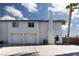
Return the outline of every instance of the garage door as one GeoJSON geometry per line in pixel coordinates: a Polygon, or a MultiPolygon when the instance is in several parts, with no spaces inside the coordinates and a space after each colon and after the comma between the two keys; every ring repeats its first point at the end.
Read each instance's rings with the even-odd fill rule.
{"type": "Polygon", "coordinates": [[[37,44],[37,38],[36,34],[28,33],[30,34],[25,34],[24,37],[24,43],[27,44],[37,44]]]}
{"type": "Polygon", "coordinates": [[[11,43],[14,44],[14,43],[17,44],[22,44],[23,43],[22,34],[18,33],[15,33],[11,34],[11,43]]]}

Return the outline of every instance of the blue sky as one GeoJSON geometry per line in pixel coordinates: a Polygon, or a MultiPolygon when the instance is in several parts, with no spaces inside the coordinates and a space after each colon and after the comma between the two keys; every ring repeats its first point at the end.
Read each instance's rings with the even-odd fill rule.
{"type": "MultiPolygon", "coordinates": [[[[47,3],[46,5],[45,3],[43,4],[44,3],[40,4],[40,3],[36,5],[38,5],[37,9],[38,7],[38,12],[36,13],[37,12],[34,13],[28,12],[28,10],[19,3],[13,3],[15,4],[8,3],[10,4],[5,3],[4,4],[0,4],[0,9],[1,13],[0,11],[0,17],[4,16],[4,15],[9,13],[5,11],[4,8],[6,6],[14,6],[14,7],[22,12],[23,16],[28,18],[29,19],[37,19],[35,20],[40,19],[47,19],[48,18],[47,14],[48,12],[47,11],[49,6],[51,6],[51,4],[47,3]]],[[[8,14],[11,16],[13,15],[8,14]]]]}
{"type": "MultiPolygon", "coordinates": [[[[33,19],[34,20],[38,20],[42,19],[43,20],[47,20],[48,18],[48,9],[51,9],[53,14],[52,17],[52,19],[57,20],[61,19],[67,21],[68,19],[68,11],[69,10],[65,9],[66,5],[69,5],[67,4],[62,4],[48,3],[38,3],[34,4],[36,3],[31,4],[25,3],[27,4],[19,3],[0,3],[0,19],[4,20],[7,19],[13,19],[13,20],[18,19],[22,19],[26,20],[24,19],[28,20],[33,19]]],[[[78,21],[79,17],[79,11],[77,8],[77,11],[76,9],[74,13],[73,11],[72,19],[71,30],[71,34],[72,36],[75,35],[79,34],[79,19],[78,21]]],[[[65,35],[67,31],[67,23],[66,25],[62,27],[63,33],[65,35]]]]}

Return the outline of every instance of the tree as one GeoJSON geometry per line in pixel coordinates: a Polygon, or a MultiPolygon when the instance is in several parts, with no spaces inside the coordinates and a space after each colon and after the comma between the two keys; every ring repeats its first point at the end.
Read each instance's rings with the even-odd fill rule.
{"type": "Polygon", "coordinates": [[[71,24],[72,12],[75,10],[73,9],[77,9],[76,6],[78,6],[79,3],[71,3],[65,7],[67,8],[65,9],[69,9],[69,15],[68,24],[68,28],[67,37],[70,37],[70,28],[71,24]]]}

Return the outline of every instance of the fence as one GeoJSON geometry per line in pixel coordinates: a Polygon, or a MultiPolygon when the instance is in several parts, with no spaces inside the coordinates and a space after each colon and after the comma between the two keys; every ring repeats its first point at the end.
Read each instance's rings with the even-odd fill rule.
{"type": "Polygon", "coordinates": [[[79,44],[79,38],[75,38],[72,37],[68,38],[68,44],[79,44]]]}

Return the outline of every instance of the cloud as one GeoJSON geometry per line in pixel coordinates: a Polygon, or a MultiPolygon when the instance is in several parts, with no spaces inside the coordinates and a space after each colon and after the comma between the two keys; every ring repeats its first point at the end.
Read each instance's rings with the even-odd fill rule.
{"type": "Polygon", "coordinates": [[[27,18],[19,18],[16,20],[30,20],[27,18]]]}
{"type": "Polygon", "coordinates": [[[8,15],[4,15],[4,16],[0,18],[0,20],[30,20],[27,18],[19,18],[17,19],[8,15]]]}
{"type": "Polygon", "coordinates": [[[79,24],[76,26],[79,27],[79,24]]]}
{"type": "MultiPolygon", "coordinates": [[[[52,6],[51,9],[53,12],[59,12],[64,13],[68,15],[69,15],[69,9],[65,9],[67,8],[65,7],[71,3],[52,3],[53,8],[52,6]]],[[[72,14],[72,19],[73,19],[78,16],[77,13],[79,12],[78,8],[77,10],[76,8],[72,14]]]]}
{"type": "Polygon", "coordinates": [[[73,13],[72,11],[72,19],[77,18],[79,18],[78,16],[79,16],[78,14],[79,10],[77,9],[75,9],[73,13]]]}
{"type": "Polygon", "coordinates": [[[15,18],[8,15],[4,15],[4,16],[0,18],[2,20],[15,20],[15,18]]]}
{"type": "Polygon", "coordinates": [[[11,14],[11,15],[16,16],[22,18],[23,16],[22,12],[12,6],[5,6],[4,10],[11,14]]]}
{"type": "Polygon", "coordinates": [[[38,12],[37,5],[38,4],[32,3],[22,3],[21,5],[25,7],[27,10],[28,8],[28,11],[32,13],[37,12],[38,12]]]}
{"type": "Polygon", "coordinates": [[[62,25],[62,29],[65,30],[68,28],[68,23],[64,24],[66,25],[62,25]]]}
{"type": "Polygon", "coordinates": [[[74,16],[76,17],[74,18],[79,18],[79,13],[78,15],[79,9],[74,16]]]}
{"type": "Polygon", "coordinates": [[[53,8],[51,9],[55,12],[62,12],[66,13],[66,11],[67,13],[66,6],[70,4],[68,3],[52,3],[53,8]]]}
{"type": "Polygon", "coordinates": [[[21,20],[30,20],[28,18],[24,18],[21,20]]]}
{"type": "Polygon", "coordinates": [[[52,7],[48,7],[48,11],[51,11],[49,10],[53,11],[53,8],[52,7]]]}
{"type": "Polygon", "coordinates": [[[79,18],[79,14],[74,16],[77,18],[79,18]]]}
{"type": "MultiPolygon", "coordinates": [[[[68,23],[64,24],[66,25],[62,25],[62,29],[64,30],[68,29],[68,23]]],[[[72,28],[72,23],[71,26],[72,28]]]]}
{"type": "Polygon", "coordinates": [[[76,27],[77,30],[79,30],[79,24],[77,24],[76,27]]]}

